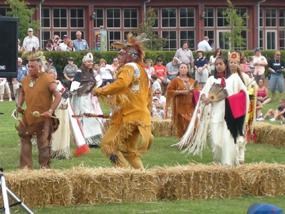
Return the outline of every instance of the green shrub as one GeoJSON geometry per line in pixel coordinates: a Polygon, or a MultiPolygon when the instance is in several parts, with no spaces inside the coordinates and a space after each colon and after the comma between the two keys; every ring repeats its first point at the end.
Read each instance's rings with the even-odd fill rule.
{"type": "MultiPolygon", "coordinates": [[[[74,59],[75,64],[77,64],[79,68],[81,65],[83,56],[87,53],[86,51],[78,52],[63,52],[55,51],[53,52],[44,52],[46,59],[52,58],[56,67],[58,73],[61,75],[64,67],[67,63],[67,58],[72,56],[74,59]]],[[[163,60],[164,64],[170,62],[175,54],[175,51],[146,51],[145,55],[145,59],[149,58],[153,60],[154,64],[157,58],[157,57],[161,57],[163,60]]],[[[107,62],[111,64],[114,57],[116,57],[118,52],[116,51],[94,52],[93,50],[94,59],[94,63],[98,63],[101,58],[104,58],[107,62]]],[[[268,60],[272,59],[275,51],[273,50],[268,51],[266,50],[267,51],[262,51],[262,53],[268,60]]],[[[248,50],[241,52],[247,57],[252,56],[254,55],[254,51],[252,50],[248,50]]],[[[213,53],[213,52],[207,52],[206,55],[208,60],[213,53]]],[[[223,57],[227,57],[228,53],[227,51],[223,51],[223,57]]],[[[285,56],[285,51],[281,51],[282,55],[285,56]]],[[[194,50],[193,54],[195,59],[196,53],[194,50]]],[[[21,53],[18,54],[21,56],[21,53]]]]}

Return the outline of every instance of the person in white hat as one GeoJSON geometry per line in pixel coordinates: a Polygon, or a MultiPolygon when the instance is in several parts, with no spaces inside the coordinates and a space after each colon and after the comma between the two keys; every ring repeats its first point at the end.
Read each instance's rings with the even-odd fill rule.
{"type": "Polygon", "coordinates": [[[103,119],[98,117],[103,115],[98,99],[91,94],[91,90],[95,87],[97,82],[94,76],[93,67],[93,57],[92,53],[87,53],[82,60],[81,72],[76,73],[70,88],[73,94],[71,104],[73,112],[72,114],[77,116],[71,119],[72,130],[74,134],[77,148],[74,155],[79,156],[88,152],[90,147],[99,147],[102,135],[102,128],[104,121],[103,119]],[[86,117],[86,115],[92,115],[97,117],[86,117]]]}
{"type": "Polygon", "coordinates": [[[23,45],[22,50],[28,52],[35,50],[36,52],[39,48],[39,41],[38,37],[34,36],[33,34],[33,30],[32,28],[28,28],[28,32],[27,30],[28,35],[24,38],[23,43],[23,45]]]}

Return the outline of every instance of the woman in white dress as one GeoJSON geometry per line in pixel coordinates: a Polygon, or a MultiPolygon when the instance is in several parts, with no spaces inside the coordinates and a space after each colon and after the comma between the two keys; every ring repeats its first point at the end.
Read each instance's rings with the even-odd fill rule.
{"type": "MultiPolygon", "coordinates": [[[[70,158],[70,134],[71,136],[70,130],[69,117],[69,113],[68,108],[70,108],[69,99],[69,98],[64,95],[65,89],[62,83],[58,80],[57,81],[57,90],[62,94],[62,98],[60,103],[55,111],[55,115],[59,120],[59,125],[58,129],[54,132],[52,136],[51,153],[52,158],[61,159],[66,159],[70,158]]],[[[57,78],[57,74],[55,70],[51,68],[48,72],[48,73],[53,76],[56,81],[57,78]]]]}
{"type": "Polygon", "coordinates": [[[186,132],[177,145],[181,149],[183,149],[189,153],[194,154],[201,154],[207,143],[209,134],[214,161],[223,165],[239,165],[239,153],[238,144],[229,130],[225,118],[225,114],[226,110],[225,105],[226,96],[230,96],[242,90],[246,93],[246,89],[244,84],[239,76],[235,74],[231,75],[228,79],[226,79],[229,74],[227,63],[222,57],[218,57],[215,62],[215,71],[213,76],[209,77],[204,87],[200,93],[200,98],[192,118],[186,132]],[[213,93],[213,88],[220,88],[217,94],[213,93]]]}

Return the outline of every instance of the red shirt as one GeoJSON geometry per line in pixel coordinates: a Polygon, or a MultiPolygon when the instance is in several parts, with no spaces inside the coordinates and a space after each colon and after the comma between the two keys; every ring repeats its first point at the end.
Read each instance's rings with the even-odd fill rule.
{"type": "Polygon", "coordinates": [[[154,65],[154,73],[158,78],[163,80],[164,79],[165,79],[167,74],[166,71],[166,67],[163,65],[154,65]]]}

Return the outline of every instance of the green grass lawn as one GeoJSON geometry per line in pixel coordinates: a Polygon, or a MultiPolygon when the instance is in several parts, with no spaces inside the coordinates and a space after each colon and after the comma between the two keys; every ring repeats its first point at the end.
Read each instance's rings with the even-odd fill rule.
{"type": "MultiPolygon", "coordinates": [[[[91,206],[92,205],[70,207],[66,208],[60,207],[54,207],[37,209],[35,213],[126,213],[222,213],[245,213],[249,205],[255,202],[264,202],[273,203],[281,207],[285,210],[285,201],[284,197],[263,198],[255,197],[244,197],[232,199],[181,201],[165,201],[149,203],[129,203],[91,206]]],[[[191,162],[196,162],[208,164],[212,161],[211,153],[209,148],[203,153],[203,157],[195,157],[186,155],[182,153],[170,146],[178,141],[173,137],[156,137],[153,145],[150,151],[143,156],[144,165],[149,168],[157,166],[174,166],[178,164],[182,165],[191,162]]],[[[19,140],[14,127],[16,123],[10,116],[15,104],[10,102],[0,103],[0,112],[6,113],[0,116],[0,167],[2,167],[7,171],[11,171],[17,169],[19,162],[19,140]]],[[[246,158],[247,163],[261,162],[261,161],[273,163],[281,163],[285,164],[285,148],[281,147],[275,147],[270,145],[251,144],[247,145],[246,158]]],[[[99,149],[92,149],[88,155],[78,158],[73,158],[69,160],[52,160],[52,168],[63,169],[81,165],[92,167],[96,167],[100,166],[107,167],[111,166],[107,158],[103,156],[99,149]]],[[[35,145],[33,153],[34,168],[39,168],[37,161],[37,150],[35,145]]],[[[273,102],[268,108],[277,104],[277,102],[273,102]]]]}

